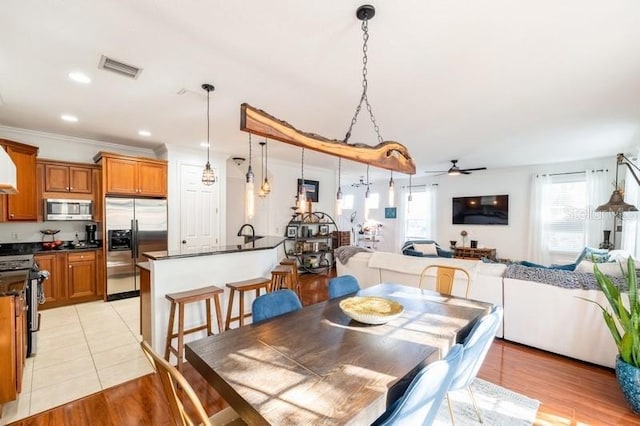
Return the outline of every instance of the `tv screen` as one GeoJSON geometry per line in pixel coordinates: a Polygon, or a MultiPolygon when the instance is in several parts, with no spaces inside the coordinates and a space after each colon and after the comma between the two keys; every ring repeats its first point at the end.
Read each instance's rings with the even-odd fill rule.
{"type": "Polygon", "coordinates": [[[508,225],[508,220],[509,200],[508,195],[491,195],[487,196],[454,197],[452,204],[452,219],[453,224],[503,225],[508,225]]]}

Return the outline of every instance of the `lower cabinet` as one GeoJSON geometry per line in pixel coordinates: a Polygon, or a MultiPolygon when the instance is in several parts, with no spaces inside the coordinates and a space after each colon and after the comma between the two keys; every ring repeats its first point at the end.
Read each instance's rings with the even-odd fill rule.
{"type": "Polygon", "coordinates": [[[26,309],[24,293],[17,296],[6,296],[0,297],[0,410],[4,403],[15,400],[21,391],[22,382],[26,353],[25,328],[26,328],[26,309]]]}
{"type": "Polygon", "coordinates": [[[35,259],[41,270],[48,270],[50,274],[48,279],[44,281],[43,286],[45,297],[45,304],[40,308],[45,309],[88,301],[102,299],[101,282],[103,278],[102,267],[98,260],[98,250],[87,250],[89,251],[49,253],[35,255],[35,259]]]}

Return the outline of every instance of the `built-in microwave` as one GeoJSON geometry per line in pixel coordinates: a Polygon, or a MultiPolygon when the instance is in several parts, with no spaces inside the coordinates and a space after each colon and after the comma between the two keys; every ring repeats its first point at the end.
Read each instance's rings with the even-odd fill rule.
{"type": "Polygon", "coordinates": [[[49,221],[62,220],[93,220],[93,205],[92,200],[66,199],[45,199],[44,202],[45,220],[49,221]]]}

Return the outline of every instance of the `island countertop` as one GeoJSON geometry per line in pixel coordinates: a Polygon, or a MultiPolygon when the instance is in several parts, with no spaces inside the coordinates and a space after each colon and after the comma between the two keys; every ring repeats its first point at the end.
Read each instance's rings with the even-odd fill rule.
{"type": "Polygon", "coordinates": [[[225,245],[215,246],[208,249],[197,251],[190,250],[189,252],[180,249],[164,251],[144,252],[142,255],[150,259],[158,261],[158,260],[173,259],[200,256],[206,256],[219,254],[234,253],[250,251],[273,249],[283,243],[286,238],[282,236],[260,236],[262,237],[250,243],[244,243],[243,237],[237,237],[237,243],[225,245]]]}

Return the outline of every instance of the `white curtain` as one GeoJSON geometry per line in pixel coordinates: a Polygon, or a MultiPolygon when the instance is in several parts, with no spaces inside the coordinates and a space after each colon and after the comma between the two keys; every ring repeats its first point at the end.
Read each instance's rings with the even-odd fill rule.
{"type": "MultiPolygon", "coordinates": [[[[621,238],[621,242],[616,241],[616,246],[632,254],[634,258],[640,257],[640,228],[638,225],[638,212],[628,212],[623,214],[623,220],[617,219],[617,225],[622,226],[621,238]]],[[[619,173],[624,180],[625,185],[624,190],[624,201],[637,207],[640,203],[640,191],[638,187],[638,183],[627,169],[627,166],[624,166],[625,173],[619,173]]],[[[640,151],[636,157],[640,159],[640,151]]]]}
{"type": "Polygon", "coordinates": [[[605,229],[612,230],[612,214],[607,212],[595,212],[597,207],[607,202],[611,193],[607,174],[601,171],[586,170],[586,208],[585,245],[591,247],[598,247],[603,240],[604,236],[603,232],[605,229]]]}
{"type": "Polygon", "coordinates": [[[543,264],[549,264],[549,254],[547,249],[549,236],[549,224],[548,216],[550,211],[551,201],[551,176],[534,174],[532,177],[531,187],[529,236],[528,259],[533,262],[543,264]]]}

